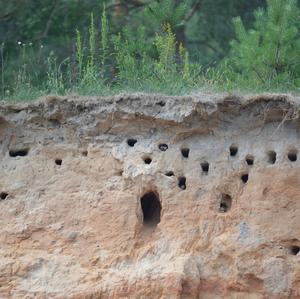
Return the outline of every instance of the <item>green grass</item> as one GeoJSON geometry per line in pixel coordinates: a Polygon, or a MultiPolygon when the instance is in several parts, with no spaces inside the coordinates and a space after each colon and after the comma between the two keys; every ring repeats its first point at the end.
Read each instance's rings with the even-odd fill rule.
{"type": "Polygon", "coordinates": [[[247,73],[233,69],[229,59],[218,66],[210,69],[204,68],[198,63],[189,61],[189,54],[183,46],[179,45],[179,51],[170,25],[166,24],[151,42],[147,41],[144,27],[140,27],[138,31],[133,33],[127,28],[117,34],[112,34],[104,8],[100,22],[101,26],[100,32],[97,32],[93,13],[90,19],[89,35],[85,44],[80,32],[76,29],[74,57],[68,57],[59,62],[54,52],[50,52],[45,62],[38,59],[41,50],[26,46],[20,47],[20,56],[8,65],[3,56],[4,43],[0,47],[1,71],[1,99],[7,101],[29,101],[47,94],[60,95],[76,94],[83,95],[96,95],[100,96],[113,95],[125,92],[133,92],[156,93],[168,95],[183,95],[202,91],[251,93],[266,92],[288,92],[299,93],[300,87],[287,76],[285,80],[270,80],[266,83],[255,76],[248,76],[251,70],[247,73]]]}

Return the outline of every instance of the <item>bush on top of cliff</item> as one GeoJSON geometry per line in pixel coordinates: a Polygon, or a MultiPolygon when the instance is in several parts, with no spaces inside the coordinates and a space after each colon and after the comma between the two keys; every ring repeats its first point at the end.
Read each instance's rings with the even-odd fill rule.
{"type": "Polygon", "coordinates": [[[300,48],[299,22],[300,10],[297,5],[297,0],[267,0],[268,5],[266,10],[262,9],[255,11],[255,20],[253,28],[247,31],[240,17],[234,19],[236,38],[231,43],[232,50],[229,58],[227,58],[224,64],[231,67],[228,72],[232,79],[241,82],[255,83],[257,86],[270,87],[282,86],[283,82],[288,87],[292,88],[296,86],[300,87],[300,62],[299,58],[300,48]]]}

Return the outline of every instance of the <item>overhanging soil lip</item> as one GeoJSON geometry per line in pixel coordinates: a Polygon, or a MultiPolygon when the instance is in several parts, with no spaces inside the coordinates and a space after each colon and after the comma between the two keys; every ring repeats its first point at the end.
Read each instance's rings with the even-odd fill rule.
{"type": "Polygon", "coordinates": [[[16,103],[0,102],[0,112],[3,118],[10,118],[10,115],[17,119],[26,118],[23,114],[30,115],[35,114],[48,119],[55,115],[59,114],[65,119],[79,115],[90,114],[101,116],[116,114],[123,115],[127,115],[131,117],[140,117],[153,118],[180,123],[184,122],[195,116],[200,120],[204,120],[220,113],[237,115],[246,110],[256,110],[256,113],[261,114],[272,113],[276,110],[284,118],[287,113],[293,115],[294,119],[299,119],[298,113],[300,104],[300,96],[296,96],[289,94],[276,94],[268,93],[249,95],[201,93],[184,96],[168,96],[153,94],[134,93],[132,94],[122,94],[115,96],[98,97],[96,96],[48,96],[29,103],[16,103]]]}

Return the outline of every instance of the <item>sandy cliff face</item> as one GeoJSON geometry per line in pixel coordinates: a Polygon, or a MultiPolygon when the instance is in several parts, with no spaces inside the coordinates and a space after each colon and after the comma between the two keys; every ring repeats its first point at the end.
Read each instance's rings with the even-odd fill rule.
{"type": "Polygon", "coordinates": [[[246,98],[203,95],[192,97],[135,96],[113,98],[59,99],[51,98],[31,104],[15,105],[3,104],[0,109],[1,170],[0,177],[0,298],[140,298],[223,299],[300,298],[300,192],[300,166],[299,98],[275,95],[246,98]]]}

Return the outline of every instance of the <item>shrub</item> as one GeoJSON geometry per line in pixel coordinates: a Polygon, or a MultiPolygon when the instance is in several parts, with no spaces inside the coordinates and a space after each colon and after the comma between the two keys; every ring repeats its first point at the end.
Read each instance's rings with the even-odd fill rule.
{"type": "Polygon", "coordinates": [[[254,27],[247,31],[240,18],[235,18],[234,23],[236,39],[231,42],[232,51],[229,58],[226,62],[227,66],[231,67],[233,72],[233,78],[239,78],[249,82],[254,81],[257,85],[267,87],[277,86],[284,84],[296,85],[300,86],[300,64],[299,57],[300,49],[299,26],[299,19],[300,11],[295,0],[267,0],[268,5],[266,10],[260,9],[255,12],[255,18],[254,27]]]}

